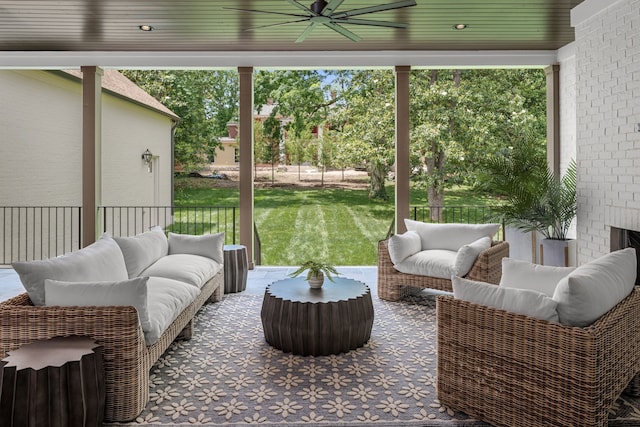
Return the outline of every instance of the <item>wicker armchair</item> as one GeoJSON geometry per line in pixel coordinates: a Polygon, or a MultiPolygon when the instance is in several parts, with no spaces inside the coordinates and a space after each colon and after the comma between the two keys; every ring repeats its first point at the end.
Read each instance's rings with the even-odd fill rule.
{"type": "MultiPolygon", "coordinates": [[[[394,268],[388,250],[388,240],[381,240],[378,246],[378,294],[379,298],[391,301],[396,301],[405,296],[425,288],[452,292],[451,280],[439,278],[401,273],[394,268]]],[[[493,241],[492,247],[480,253],[470,271],[465,277],[470,279],[489,283],[498,284],[501,278],[502,258],[509,256],[509,243],[500,241],[493,241]]]]}
{"type": "Polygon", "coordinates": [[[449,296],[437,296],[438,355],[437,378],[438,398],[442,403],[495,426],[521,427],[564,426],[606,426],[608,411],[617,398],[640,370],[640,289],[636,288],[630,295],[593,324],[584,328],[564,326],[455,299],[449,296]]]}

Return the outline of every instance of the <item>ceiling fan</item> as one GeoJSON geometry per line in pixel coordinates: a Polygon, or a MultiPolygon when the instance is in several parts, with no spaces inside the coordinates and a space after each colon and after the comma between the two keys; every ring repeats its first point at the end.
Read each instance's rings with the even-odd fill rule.
{"type": "Polygon", "coordinates": [[[309,24],[297,39],[295,43],[303,42],[318,25],[323,25],[355,42],[361,39],[358,35],[343,27],[344,24],[397,28],[406,28],[407,24],[365,19],[353,18],[355,16],[409,7],[416,6],[416,0],[403,0],[390,3],[338,12],[336,11],[344,0],[315,0],[308,8],[296,0],[286,0],[292,5],[301,10],[304,13],[287,13],[264,10],[233,8],[224,8],[226,9],[257,13],[262,13],[289,16],[296,19],[279,23],[255,27],[246,30],[250,31],[265,28],[309,21],[309,24]]]}

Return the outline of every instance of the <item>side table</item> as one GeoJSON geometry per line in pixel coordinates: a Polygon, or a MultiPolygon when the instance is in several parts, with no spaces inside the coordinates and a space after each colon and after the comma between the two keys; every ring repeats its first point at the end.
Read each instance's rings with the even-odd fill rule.
{"type": "Polygon", "coordinates": [[[224,294],[244,291],[246,289],[248,270],[248,256],[246,247],[243,245],[224,245],[224,294]]]}
{"type": "Polygon", "coordinates": [[[0,425],[37,427],[42,426],[58,427],[69,426],[102,426],[104,411],[105,393],[102,348],[92,338],[76,336],[68,336],[35,341],[12,351],[0,363],[0,425]]]}

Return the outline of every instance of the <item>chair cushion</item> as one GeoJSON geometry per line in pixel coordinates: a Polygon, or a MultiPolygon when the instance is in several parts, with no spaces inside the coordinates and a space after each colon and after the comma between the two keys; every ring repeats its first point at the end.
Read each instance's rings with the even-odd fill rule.
{"type": "Polygon", "coordinates": [[[474,281],[453,276],[451,280],[455,298],[481,305],[491,307],[548,321],[558,323],[557,302],[542,293],[533,290],[506,288],[487,283],[474,281]]]}
{"type": "Polygon", "coordinates": [[[158,260],[148,268],[141,272],[140,276],[149,276],[162,277],[180,281],[194,286],[200,288],[209,280],[222,269],[222,264],[204,256],[185,254],[177,254],[164,256],[158,260]]]}
{"type": "Polygon", "coordinates": [[[469,224],[449,223],[439,224],[427,223],[405,219],[405,224],[408,230],[417,232],[421,237],[421,250],[442,249],[453,251],[457,251],[463,246],[471,243],[483,237],[489,237],[491,240],[500,227],[500,224],[469,224]]]}
{"type": "Polygon", "coordinates": [[[225,238],[225,233],[210,234],[206,234],[198,236],[172,233],[170,231],[168,239],[170,255],[179,254],[187,254],[198,255],[203,257],[207,257],[216,261],[221,264],[224,264],[223,249],[225,238]]]}
{"type": "Polygon", "coordinates": [[[454,274],[453,267],[457,253],[456,251],[442,250],[437,250],[424,250],[406,258],[403,262],[393,267],[403,273],[417,275],[448,279],[454,274]]]}
{"type": "Polygon", "coordinates": [[[462,246],[457,252],[453,267],[454,274],[461,277],[465,276],[470,270],[481,252],[491,247],[491,243],[492,241],[490,237],[483,237],[471,243],[462,246]]]}
{"type": "Polygon", "coordinates": [[[198,288],[189,284],[171,279],[156,277],[150,277],[147,284],[147,305],[149,313],[150,330],[145,335],[146,344],[150,345],[156,342],[179,315],[186,308],[195,300],[200,292],[198,288]]]}
{"type": "Polygon", "coordinates": [[[388,249],[390,258],[393,264],[398,264],[405,260],[408,257],[421,251],[421,243],[420,236],[414,231],[408,231],[404,233],[391,236],[388,242],[388,249]]]}
{"type": "Polygon", "coordinates": [[[20,277],[21,281],[34,305],[45,305],[45,279],[74,282],[89,281],[121,281],[129,278],[124,258],[119,246],[109,235],[105,234],[96,242],[80,250],[50,259],[25,262],[14,262],[12,266],[20,277]]]}
{"type": "Polygon", "coordinates": [[[558,303],[558,312],[561,324],[574,326],[588,326],[611,309],[630,294],[634,287],[637,273],[637,261],[635,249],[628,248],[613,252],[578,267],[558,283],[553,297],[558,303]]]}
{"type": "Polygon", "coordinates": [[[153,227],[151,230],[132,237],[113,237],[121,248],[126,264],[129,278],[137,277],[144,270],[160,258],[168,254],[168,244],[167,239],[161,227],[153,227]]]}
{"type": "Polygon", "coordinates": [[[519,260],[511,258],[502,258],[502,274],[500,282],[500,286],[504,287],[535,290],[541,292],[550,297],[553,297],[557,285],[559,281],[575,270],[575,267],[559,267],[534,264],[527,261],[519,260]]]}
{"type": "Polygon", "coordinates": [[[136,307],[143,332],[147,333],[151,329],[147,304],[147,277],[139,277],[122,281],[108,282],[68,282],[45,279],[45,305],[52,306],[131,306],[136,307]]]}

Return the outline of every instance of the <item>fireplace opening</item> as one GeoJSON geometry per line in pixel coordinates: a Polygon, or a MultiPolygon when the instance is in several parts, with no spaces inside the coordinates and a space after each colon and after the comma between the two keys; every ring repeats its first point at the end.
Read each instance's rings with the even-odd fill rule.
{"type": "Polygon", "coordinates": [[[636,255],[638,259],[636,282],[636,285],[640,285],[640,231],[611,227],[611,237],[610,241],[611,243],[610,247],[611,251],[632,247],[636,249],[636,255]]]}

